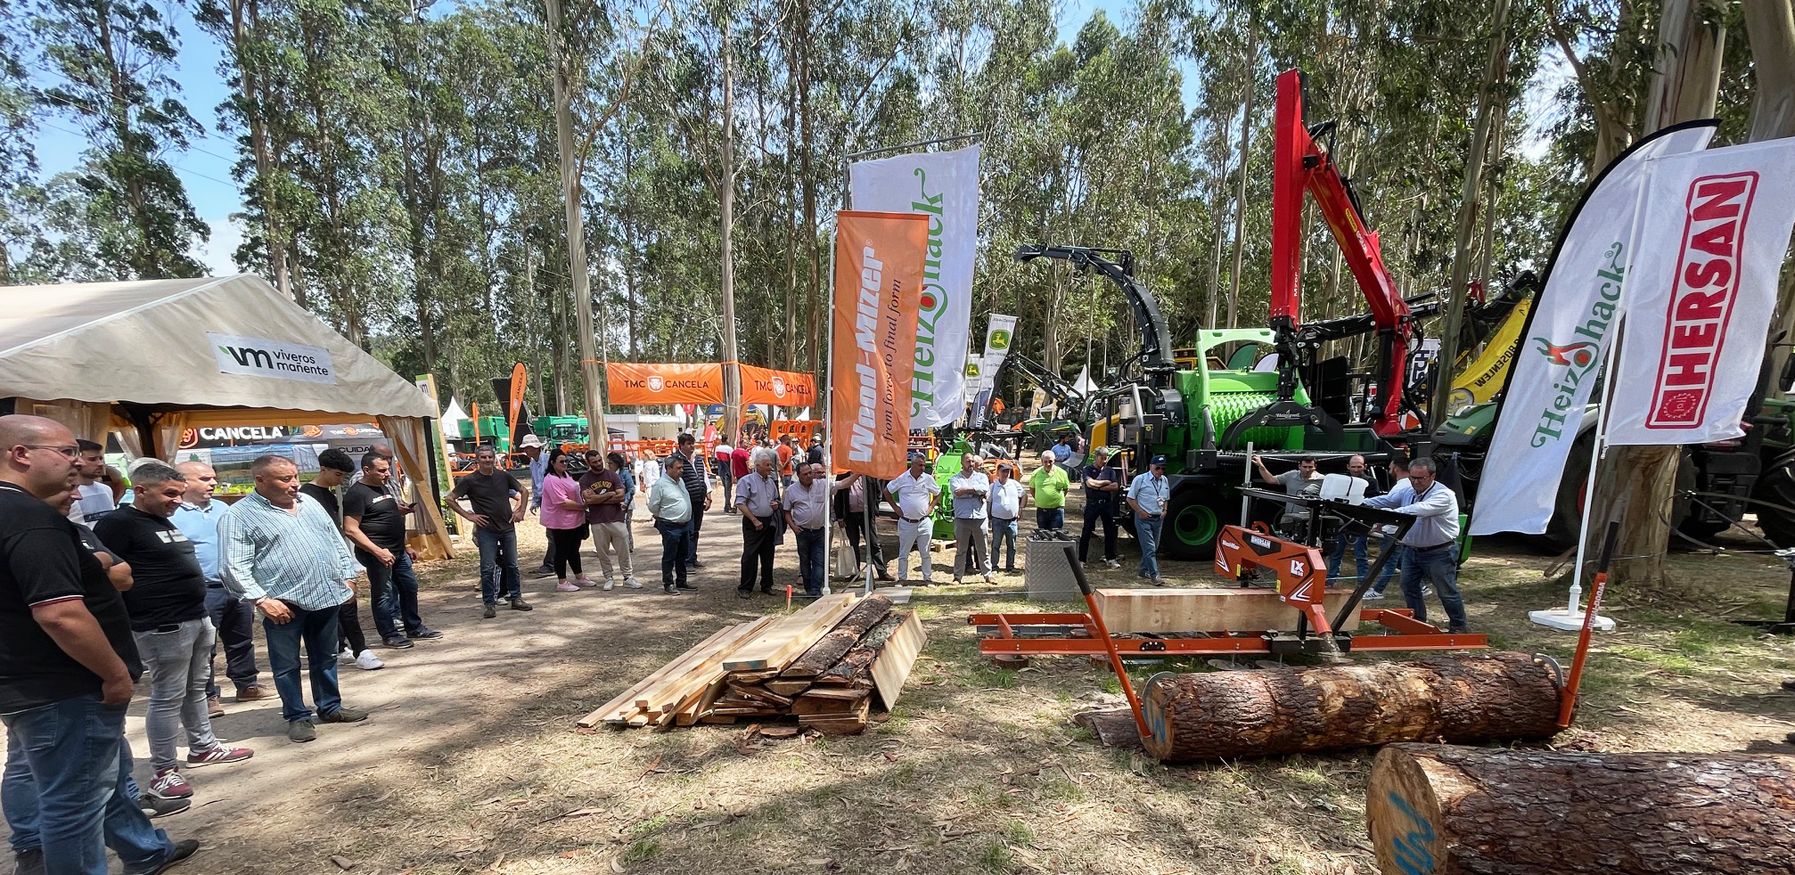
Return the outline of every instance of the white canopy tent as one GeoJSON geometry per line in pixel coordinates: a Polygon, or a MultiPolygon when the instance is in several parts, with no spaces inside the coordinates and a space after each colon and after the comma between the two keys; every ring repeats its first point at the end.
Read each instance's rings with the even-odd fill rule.
{"type": "MultiPolygon", "coordinates": [[[[172,458],[184,429],[255,421],[317,426],[355,420],[376,423],[389,440],[405,474],[422,490],[431,491],[427,422],[440,416],[434,400],[254,275],[229,277],[9,287],[0,288],[0,411],[9,401],[13,412],[45,415],[67,424],[77,435],[95,439],[113,431],[132,454],[172,458]]],[[[449,540],[437,513],[421,513],[413,522],[424,543],[416,545],[427,559],[449,555],[449,540]]]]}

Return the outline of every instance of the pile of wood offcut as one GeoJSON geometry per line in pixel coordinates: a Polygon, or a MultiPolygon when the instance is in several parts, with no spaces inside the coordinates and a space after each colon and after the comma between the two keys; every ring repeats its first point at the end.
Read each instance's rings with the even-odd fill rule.
{"type": "Polygon", "coordinates": [[[765,617],[723,628],[577,722],[581,728],[651,726],[662,729],[705,723],[733,723],[741,717],[757,721],[796,716],[799,726],[830,734],[856,734],[866,729],[875,703],[887,711],[896,701],[926,638],[915,613],[893,609],[891,601],[881,594],[860,598],[851,592],[826,596],[789,615],[765,617]]]}

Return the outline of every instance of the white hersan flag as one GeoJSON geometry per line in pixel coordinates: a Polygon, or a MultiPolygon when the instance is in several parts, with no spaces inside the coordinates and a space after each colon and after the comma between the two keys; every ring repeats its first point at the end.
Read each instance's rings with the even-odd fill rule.
{"type": "Polygon", "coordinates": [[[912,429],[919,429],[950,424],[962,418],[967,395],[964,374],[970,337],[972,283],[977,240],[980,146],[974,145],[954,151],[910,154],[854,163],[850,168],[850,196],[854,209],[893,212],[920,212],[930,216],[928,251],[919,310],[912,393],[912,429]]]}
{"type": "Polygon", "coordinates": [[[1551,520],[1558,486],[1621,310],[1623,280],[1635,255],[1628,251],[1632,227],[1650,158],[1701,151],[1713,135],[1713,122],[1669,127],[1635,143],[1592,181],[1559,238],[1511,370],[1482,472],[1470,523],[1472,536],[1502,532],[1543,533],[1551,520]]]}
{"type": "Polygon", "coordinates": [[[1653,159],[1635,237],[1637,254],[1627,281],[1627,314],[1610,403],[1607,442],[1612,445],[1678,445],[1742,437],[1744,410],[1757,386],[1777,296],[1779,274],[1795,223],[1795,137],[1653,159]]]}

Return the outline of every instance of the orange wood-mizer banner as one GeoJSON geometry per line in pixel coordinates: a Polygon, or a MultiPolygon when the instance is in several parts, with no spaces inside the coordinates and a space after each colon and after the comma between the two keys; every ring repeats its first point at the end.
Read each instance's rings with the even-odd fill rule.
{"type": "Polygon", "coordinates": [[[714,404],[723,402],[723,374],[721,364],[652,364],[610,362],[607,367],[606,380],[609,403],[619,405],[694,404],[714,404]]]}
{"type": "Polygon", "coordinates": [[[786,371],[773,370],[744,364],[739,366],[742,380],[742,404],[769,404],[782,407],[799,408],[812,406],[816,400],[816,387],[812,375],[786,371]]]}
{"type": "Polygon", "coordinates": [[[925,213],[837,212],[834,284],[829,428],[833,464],[838,471],[853,471],[880,478],[893,478],[903,471],[911,416],[910,394],[913,377],[919,305],[928,240],[929,218],[925,213]]]}
{"type": "Polygon", "coordinates": [[[523,406],[527,384],[527,377],[525,365],[521,362],[516,362],[512,370],[509,385],[509,393],[506,422],[511,434],[514,440],[517,434],[517,422],[523,406]]]}

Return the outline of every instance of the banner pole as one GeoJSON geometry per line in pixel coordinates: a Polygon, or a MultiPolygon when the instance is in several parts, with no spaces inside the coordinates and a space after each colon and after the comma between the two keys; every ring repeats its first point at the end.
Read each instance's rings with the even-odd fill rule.
{"type": "Polygon", "coordinates": [[[1581,599],[1583,572],[1599,466],[1606,449],[1606,439],[1615,385],[1614,366],[1627,317],[1625,290],[1626,284],[1632,277],[1632,265],[1637,252],[1640,218],[1655,172],[1655,159],[1646,158],[1642,172],[1642,179],[1629,230],[1625,267],[1622,280],[1621,311],[1614,320],[1601,371],[1602,385],[1589,467],[1584,488],[1583,512],[1579,527],[1578,542],[1572,582],[1567,601],[1567,616],[1574,618],[1578,611],[1581,599]]]}

